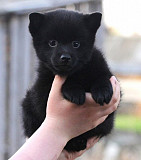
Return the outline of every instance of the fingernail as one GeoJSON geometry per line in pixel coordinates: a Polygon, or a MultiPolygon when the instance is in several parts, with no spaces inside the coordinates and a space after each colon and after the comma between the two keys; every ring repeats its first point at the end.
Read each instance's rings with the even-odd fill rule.
{"type": "Polygon", "coordinates": [[[114,76],[112,76],[113,79],[117,81],[117,78],[114,76]]]}
{"type": "Polygon", "coordinates": [[[58,79],[61,77],[59,75],[55,75],[55,78],[58,79]]]}
{"type": "Polygon", "coordinates": [[[116,85],[117,79],[115,76],[112,76],[112,78],[115,82],[116,85]]]}

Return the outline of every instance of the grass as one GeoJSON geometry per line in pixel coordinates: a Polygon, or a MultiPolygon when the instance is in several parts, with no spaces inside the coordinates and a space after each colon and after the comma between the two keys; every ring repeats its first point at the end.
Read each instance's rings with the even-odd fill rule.
{"type": "Polygon", "coordinates": [[[138,133],[141,133],[141,117],[138,117],[130,115],[117,115],[116,117],[115,124],[115,128],[121,130],[126,131],[130,131],[138,133]]]}

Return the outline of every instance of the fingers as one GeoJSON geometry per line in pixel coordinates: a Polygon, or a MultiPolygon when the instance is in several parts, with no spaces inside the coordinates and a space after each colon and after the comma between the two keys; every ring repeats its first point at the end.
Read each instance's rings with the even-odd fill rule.
{"type": "Polygon", "coordinates": [[[58,159],[59,160],[73,160],[79,157],[85,152],[89,149],[93,147],[99,140],[99,138],[95,137],[90,138],[87,142],[87,146],[85,150],[82,150],[78,152],[68,152],[65,150],[63,150],[63,151],[58,159]]]}
{"type": "MultiPolygon", "coordinates": [[[[115,77],[116,76],[112,76],[110,79],[113,89],[113,95],[111,100],[113,100],[109,102],[111,103],[116,103],[118,99],[120,92],[120,87],[119,83],[115,77]]],[[[92,97],[91,93],[86,93],[86,102],[85,102],[87,106],[88,104],[88,106],[93,104],[95,106],[101,106],[97,103],[96,103],[92,97]]]]}
{"type": "Polygon", "coordinates": [[[106,116],[104,116],[98,119],[96,125],[97,126],[104,122],[108,116],[107,114],[106,116]]]}
{"type": "Polygon", "coordinates": [[[86,93],[86,101],[85,102],[86,106],[92,106],[93,104],[94,107],[99,106],[101,106],[97,103],[96,103],[92,97],[91,93],[86,93]]]}
{"type": "Polygon", "coordinates": [[[87,144],[87,146],[85,150],[80,150],[82,151],[76,152],[74,154],[74,158],[76,158],[80,156],[89,149],[93,147],[99,140],[99,138],[95,137],[91,137],[93,138],[88,139],[87,144]]]}
{"type": "Polygon", "coordinates": [[[66,79],[66,78],[58,76],[59,75],[56,75],[52,84],[50,95],[51,96],[57,96],[57,97],[61,96],[62,98],[61,92],[61,88],[66,79]],[[59,93],[60,93],[60,94],[59,95],[59,93]]]}
{"type": "Polygon", "coordinates": [[[113,95],[111,100],[109,104],[109,105],[114,104],[118,101],[119,101],[120,97],[119,99],[120,95],[120,84],[119,83],[113,75],[112,79],[110,79],[113,87],[114,87],[113,95]]]}
{"type": "Polygon", "coordinates": [[[113,93],[115,90],[115,86],[117,79],[116,80],[115,76],[112,76],[110,79],[113,89],[113,93]]]}
{"type": "Polygon", "coordinates": [[[104,107],[103,110],[102,112],[101,110],[101,116],[109,115],[110,114],[116,110],[120,100],[120,86],[118,81],[113,79],[111,79],[111,82],[114,89],[113,95],[111,100],[109,104],[106,105],[106,104],[102,107],[104,107]]]}
{"type": "Polygon", "coordinates": [[[65,81],[66,78],[58,76],[59,75],[56,75],[52,84],[52,88],[53,92],[57,92],[56,93],[60,92],[62,86],[65,81]]]}
{"type": "MultiPolygon", "coordinates": [[[[105,104],[102,106],[101,106],[94,101],[90,93],[86,93],[86,101],[85,105],[87,108],[88,110],[88,106],[89,107],[93,108],[96,113],[97,111],[97,117],[100,118],[98,122],[98,124],[102,123],[107,117],[110,114],[116,110],[120,100],[120,85],[116,78],[113,75],[110,79],[113,89],[113,95],[110,102],[108,103],[110,104],[105,104]]],[[[91,110],[90,108],[91,112],[92,114],[93,112],[92,108],[91,110]]]]}
{"type": "Polygon", "coordinates": [[[86,150],[87,150],[93,147],[95,143],[96,144],[99,140],[99,138],[95,137],[91,137],[93,138],[88,139],[87,143],[87,147],[86,150]]]}

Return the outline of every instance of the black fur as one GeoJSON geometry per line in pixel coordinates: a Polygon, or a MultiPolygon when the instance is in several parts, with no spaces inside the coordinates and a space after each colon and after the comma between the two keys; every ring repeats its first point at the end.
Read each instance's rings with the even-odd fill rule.
{"type": "MultiPolygon", "coordinates": [[[[62,10],[56,10],[45,14],[35,13],[30,14],[30,20],[29,29],[31,34],[33,38],[33,43],[39,60],[38,77],[35,83],[31,89],[27,93],[22,103],[24,127],[26,136],[29,137],[34,133],[44,120],[46,113],[46,106],[48,97],[54,77],[57,74],[61,76],[67,76],[67,80],[65,82],[62,87],[62,93],[65,98],[70,101],[79,105],[83,104],[85,101],[85,92],[90,92],[95,101],[101,105],[110,101],[113,93],[112,86],[109,79],[112,75],[104,58],[101,52],[93,46],[95,39],[95,35],[100,25],[101,21],[101,13],[93,13],[89,15],[88,14],[84,15],[80,13],[72,11],[62,10]],[[56,40],[58,43],[56,47],[50,47],[49,44],[50,40],[56,40]],[[76,41],[80,42],[80,47],[74,49],[71,42],[76,41]]],[[[114,113],[112,113],[104,122],[95,128],[69,141],[65,147],[66,150],[71,151],[78,151],[82,150],[86,148],[87,139],[94,136],[102,137],[110,133],[113,127],[114,113]]]]}

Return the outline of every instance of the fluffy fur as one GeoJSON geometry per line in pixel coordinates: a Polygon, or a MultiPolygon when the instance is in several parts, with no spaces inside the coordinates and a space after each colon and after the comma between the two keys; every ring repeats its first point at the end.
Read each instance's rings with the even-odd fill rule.
{"type": "MultiPolygon", "coordinates": [[[[101,52],[94,47],[95,36],[101,22],[101,13],[83,14],[78,12],[63,10],[57,10],[55,11],[48,12],[44,14],[36,13],[30,14],[29,19],[30,19],[29,30],[32,36],[33,40],[34,47],[36,51],[39,61],[38,76],[35,83],[31,89],[27,93],[22,103],[24,127],[26,136],[29,137],[34,133],[44,120],[46,113],[46,108],[48,96],[49,94],[54,77],[57,74],[61,76],[67,76],[67,80],[65,82],[62,87],[62,93],[65,98],[70,101],[79,105],[83,104],[85,101],[85,92],[90,92],[93,98],[96,102],[100,104],[106,103],[108,104],[111,99],[113,93],[112,86],[109,79],[112,75],[104,58],[101,52]]],[[[95,128],[69,141],[65,147],[66,151],[78,151],[82,150],[86,148],[87,139],[88,139],[94,136],[102,137],[110,133],[113,127],[114,113],[111,113],[108,117],[104,122],[95,128]]]]}

